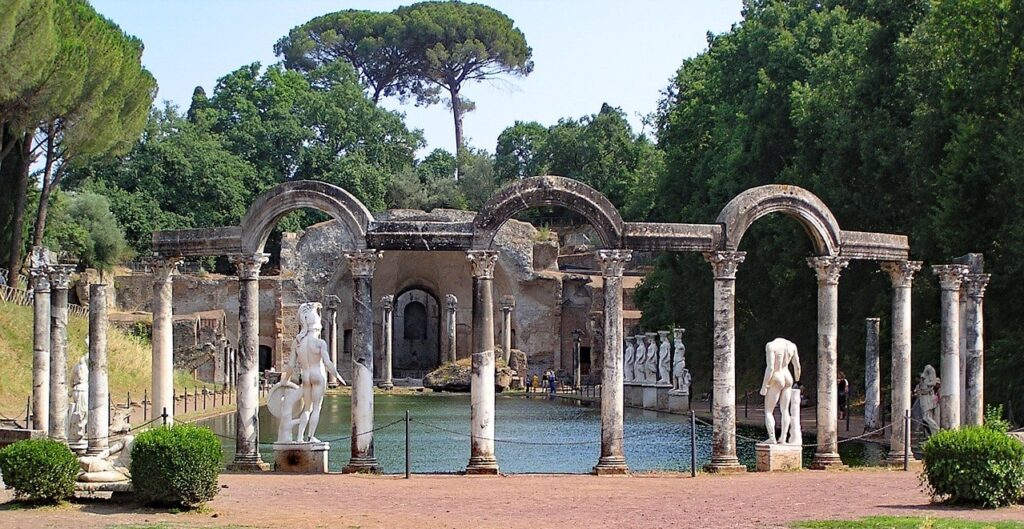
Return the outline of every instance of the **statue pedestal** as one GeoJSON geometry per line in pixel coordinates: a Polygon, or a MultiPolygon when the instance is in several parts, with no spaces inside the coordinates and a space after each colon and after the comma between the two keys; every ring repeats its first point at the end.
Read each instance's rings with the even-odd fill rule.
{"type": "Polygon", "coordinates": [[[761,472],[788,471],[802,469],[802,446],[798,445],[771,444],[765,443],[759,443],[755,445],[756,455],[756,471],[761,472]]]}
{"type": "Polygon", "coordinates": [[[668,409],[670,412],[685,413],[690,411],[690,402],[689,395],[690,394],[675,390],[670,390],[667,395],[668,401],[668,409]]]}
{"type": "Polygon", "coordinates": [[[642,406],[643,398],[643,387],[637,383],[633,382],[624,384],[624,405],[633,407],[642,406]]]}
{"type": "Polygon", "coordinates": [[[330,446],[328,442],[308,443],[273,443],[274,457],[274,471],[292,473],[326,473],[328,469],[328,454],[330,446]]]}
{"type": "Polygon", "coordinates": [[[656,410],[665,411],[669,410],[669,394],[672,390],[672,385],[668,383],[660,383],[656,385],[656,410]]]}
{"type": "Polygon", "coordinates": [[[659,388],[652,384],[648,385],[646,383],[643,387],[643,400],[642,404],[644,409],[656,409],[658,402],[658,390],[659,388]]]}

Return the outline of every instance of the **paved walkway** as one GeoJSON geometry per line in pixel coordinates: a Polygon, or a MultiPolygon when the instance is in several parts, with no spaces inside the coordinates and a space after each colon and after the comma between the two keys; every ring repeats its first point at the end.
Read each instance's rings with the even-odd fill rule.
{"type": "MultiPolygon", "coordinates": [[[[302,527],[416,529],[447,528],[514,528],[617,527],[780,528],[799,520],[820,519],[852,519],[872,515],[928,516],[983,520],[1024,520],[1024,506],[992,510],[967,510],[932,505],[919,486],[917,473],[877,470],[829,472],[802,471],[793,473],[726,476],[661,474],[620,477],[525,475],[506,477],[480,477],[421,475],[408,480],[390,476],[319,475],[315,476],[259,475],[223,475],[221,492],[203,513],[174,514],[95,500],[59,507],[7,510],[0,504],[0,528],[104,528],[118,524],[147,524],[160,522],[179,527],[208,527],[231,526],[281,528],[302,527]]],[[[9,494],[0,492],[0,500],[8,501],[9,494]]]]}

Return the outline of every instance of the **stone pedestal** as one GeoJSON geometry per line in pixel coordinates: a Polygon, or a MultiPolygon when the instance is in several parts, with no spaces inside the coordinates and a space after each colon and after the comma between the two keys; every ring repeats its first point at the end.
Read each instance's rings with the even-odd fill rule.
{"type": "Polygon", "coordinates": [[[669,410],[669,394],[672,390],[671,384],[658,384],[656,387],[656,409],[662,411],[669,410]]]}
{"type": "Polygon", "coordinates": [[[658,388],[653,385],[644,385],[642,389],[642,405],[644,409],[656,409],[657,407],[658,388]]]}
{"type": "Polygon", "coordinates": [[[670,412],[681,413],[686,413],[690,411],[690,398],[688,394],[671,391],[669,391],[667,395],[668,401],[668,409],[670,412]]]}
{"type": "Polygon", "coordinates": [[[624,404],[630,406],[638,407],[643,405],[643,386],[638,384],[628,384],[624,386],[624,404]]]}
{"type": "Polygon", "coordinates": [[[273,443],[274,457],[274,472],[312,474],[328,472],[328,455],[330,446],[328,442],[311,443],[273,443]]]}
{"type": "Polygon", "coordinates": [[[766,443],[759,443],[755,445],[756,457],[756,471],[761,472],[789,471],[802,469],[802,447],[798,445],[770,444],[766,443]]]}

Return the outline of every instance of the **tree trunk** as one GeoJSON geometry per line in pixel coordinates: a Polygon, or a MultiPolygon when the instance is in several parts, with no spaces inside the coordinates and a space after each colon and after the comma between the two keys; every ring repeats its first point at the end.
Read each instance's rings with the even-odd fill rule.
{"type": "Polygon", "coordinates": [[[462,160],[463,148],[462,107],[458,89],[450,89],[452,111],[453,111],[456,147],[456,165],[455,180],[458,181],[460,172],[459,165],[462,160]]]}
{"type": "Polygon", "coordinates": [[[33,236],[33,246],[42,246],[49,201],[53,188],[57,183],[58,176],[51,178],[52,168],[55,161],[53,130],[52,125],[47,135],[46,157],[45,166],[42,176],[42,186],[34,229],[33,236]]]}
{"type": "Polygon", "coordinates": [[[8,258],[9,284],[16,285],[17,275],[21,267],[24,224],[27,191],[31,161],[31,155],[32,133],[26,133],[21,140],[21,144],[15,152],[19,155],[11,155],[6,158],[6,163],[17,163],[18,169],[17,179],[14,194],[15,203],[12,218],[9,253],[8,258]]]}

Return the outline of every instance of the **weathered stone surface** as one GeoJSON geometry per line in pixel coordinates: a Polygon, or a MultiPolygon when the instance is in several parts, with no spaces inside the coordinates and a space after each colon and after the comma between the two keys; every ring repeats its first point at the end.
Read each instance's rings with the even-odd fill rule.
{"type": "MultiPolygon", "coordinates": [[[[445,364],[426,375],[423,380],[423,386],[434,391],[443,392],[469,392],[471,388],[471,368],[469,359],[463,359],[455,363],[445,364]]],[[[495,372],[495,391],[502,392],[510,387],[514,370],[510,367],[496,367],[495,372]]]]}
{"type": "Polygon", "coordinates": [[[527,354],[523,351],[513,348],[511,351],[508,367],[516,374],[520,376],[526,376],[529,372],[529,366],[527,354]]]}
{"type": "Polygon", "coordinates": [[[24,429],[0,428],[0,449],[4,448],[9,445],[22,440],[44,438],[46,437],[46,431],[39,429],[24,429]]]}
{"type": "Polygon", "coordinates": [[[302,443],[273,443],[274,457],[274,472],[311,474],[328,472],[328,455],[331,444],[324,442],[306,442],[302,443]]]}
{"type": "Polygon", "coordinates": [[[879,335],[880,331],[880,318],[866,318],[865,372],[865,393],[864,416],[864,426],[865,432],[873,431],[879,427],[880,419],[880,369],[879,365],[880,353],[879,335]]]}
{"type": "Polygon", "coordinates": [[[802,464],[802,447],[798,445],[770,444],[764,443],[759,443],[755,446],[756,456],[756,471],[761,472],[766,472],[800,470],[802,464]]]}

